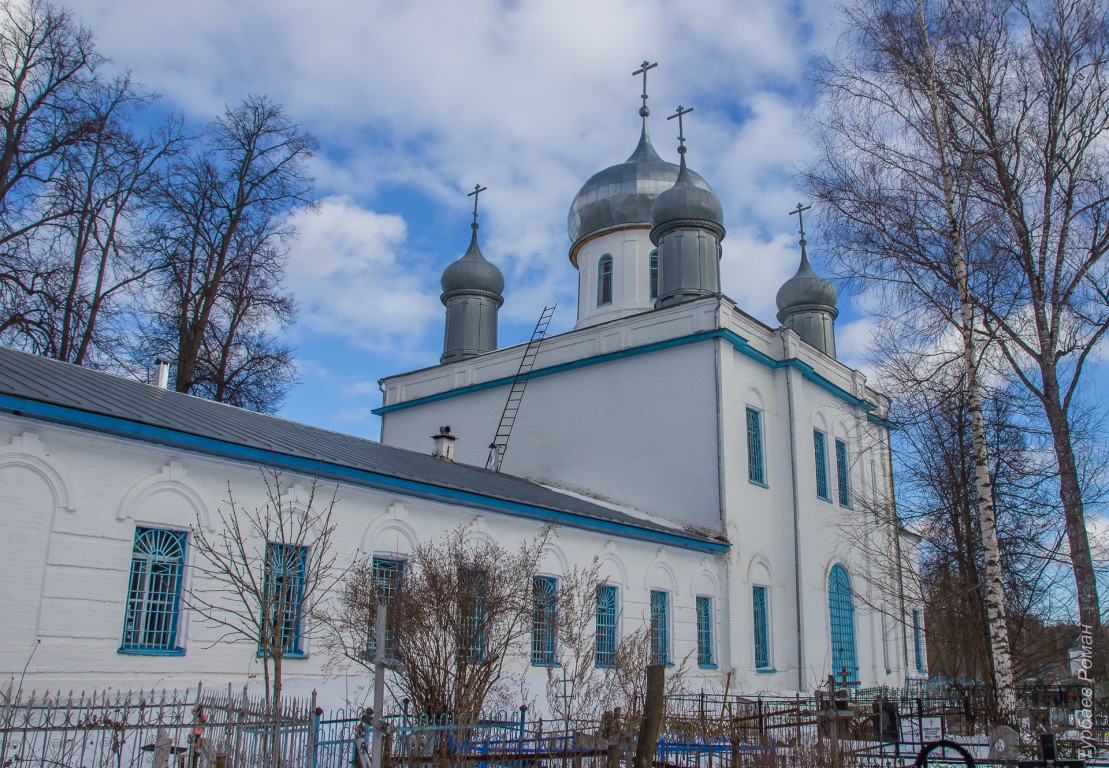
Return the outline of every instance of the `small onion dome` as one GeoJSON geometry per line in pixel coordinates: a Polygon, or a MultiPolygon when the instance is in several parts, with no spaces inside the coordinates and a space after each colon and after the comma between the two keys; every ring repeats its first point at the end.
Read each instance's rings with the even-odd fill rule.
{"type": "Polygon", "coordinates": [[[441,277],[442,297],[444,301],[451,295],[457,293],[483,293],[494,294],[500,299],[504,288],[504,277],[500,269],[483,257],[477,242],[477,233],[478,225],[474,222],[471,242],[467,251],[463,257],[447,266],[441,277]]]}
{"type": "MultiPolygon", "coordinates": [[[[572,202],[568,216],[568,233],[572,244],[576,244],[585,237],[611,228],[638,224],[646,226],[649,222],[651,206],[656,197],[673,185],[679,174],[679,166],[662,160],[652,145],[644,122],[639,143],[627,161],[607,168],[595,174],[581,188],[572,202]]],[[[697,173],[689,172],[692,184],[708,189],[708,185],[697,173]]]]}
{"type": "MultiPolygon", "coordinates": [[[[653,230],[665,224],[686,221],[711,224],[720,229],[718,236],[723,237],[723,211],[720,201],[706,182],[696,183],[693,178],[695,174],[688,170],[683,152],[677,180],[671,188],[658,195],[650,209],[650,222],[653,230]]],[[[656,238],[653,231],[652,239],[656,238]]]]}
{"type": "Polygon", "coordinates": [[[810,266],[806,253],[802,250],[801,262],[796,274],[784,283],[777,293],[776,302],[778,309],[778,318],[780,322],[790,311],[804,307],[821,308],[837,314],[836,306],[838,295],[837,290],[831,282],[817,275],[810,266]]]}

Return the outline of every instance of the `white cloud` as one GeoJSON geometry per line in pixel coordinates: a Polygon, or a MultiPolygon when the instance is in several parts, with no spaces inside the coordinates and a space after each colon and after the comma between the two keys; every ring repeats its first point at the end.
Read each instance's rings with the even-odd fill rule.
{"type": "Polygon", "coordinates": [[[403,218],[392,214],[383,215],[361,208],[349,197],[332,197],[322,200],[317,210],[301,210],[294,214],[292,222],[300,236],[292,246],[286,280],[301,306],[297,332],[304,338],[313,333],[342,337],[357,345],[372,349],[385,349],[416,344],[441,312],[434,292],[434,272],[403,248],[408,232],[403,218]]]}

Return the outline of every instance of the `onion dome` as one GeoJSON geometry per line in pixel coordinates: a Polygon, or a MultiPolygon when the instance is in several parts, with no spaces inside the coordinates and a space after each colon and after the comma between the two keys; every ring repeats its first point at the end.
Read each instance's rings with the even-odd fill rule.
{"type": "MultiPolygon", "coordinates": [[[[650,223],[653,230],[667,223],[680,221],[693,222],[705,222],[717,226],[721,231],[718,236],[723,237],[723,210],[720,201],[709,185],[700,178],[700,185],[693,180],[694,174],[687,168],[684,151],[681,155],[679,174],[673,186],[658,195],[650,209],[650,223]]],[[[651,238],[657,242],[654,231],[651,238]]]]}
{"type": "Polygon", "coordinates": [[[500,298],[504,288],[504,276],[500,269],[485,259],[480,250],[477,240],[478,225],[476,221],[472,225],[472,237],[468,250],[460,259],[447,266],[441,277],[442,297],[443,302],[456,292],[473,293],[491,293],[500,298]]]}
{"type": "Polygon", "coordinates": [[[813,272],[803,246],[800,265],[796,273],[780,287],[776,297],[779,321],[784,323],[784,318],[794,310],[805,308],[816,308],[830,310],[835,315],[838,292],[832,283],[813,272]]]}
{"type": "MultiPolygon", "coordinates": [[[[649,226],[651,206],[656,197],[673,186],[679,175],[679,166],[661,159],[651,143],[645,119],[639,143],[628,160],[598,172],[583,185],[572,202],[568,217],[568,231],[571,242],[575,245],[585,237],[612,228],[633,225],[649,226]]],[[[688,171],[689,182],[694,186],[709,189],[708,183],[696,173],[688,171]]]]}

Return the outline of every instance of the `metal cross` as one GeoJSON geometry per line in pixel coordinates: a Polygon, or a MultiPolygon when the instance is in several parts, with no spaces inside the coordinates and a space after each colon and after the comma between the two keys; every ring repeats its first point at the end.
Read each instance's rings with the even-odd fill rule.
{"type": "Polygon", "coordinates": [[[679,134],[678,138],[679,142],[679,152],[684,154],[685,150],[684,141],[685,141],[682,117],[692,112],[694,108],[684,108],[683,106],[679,105],[675,114],[668,117],[667,119],[671,120],[675,118],[679,119],[679,134]]]}
{"type": "Polygon", "coordinates": [[[804,206],[799,202],[796,208],[790,211],[788,215],[798,215],[799,219],[799,231],[802,241],[804,241],[805,235],[803,227],[803,212],[811,209],[811,206],[804,206]]]}
{"type": "Polygon", "coordinates": [[[474,207],[473,211],[474,223],[476,224],[478,216],[478,197],[480,193],[487,190],[487,187],[483,187],[479,184],[475,184],[474,190],[466,195],[474,197],[474,207]]]}
{"type": "Polygon", "coordinates": [[[646,117],[649,115],[649,109],[647,106],[647,101],[648,97],[646,84],[648,71],[658,66],[658,63],[649,63],[646,59],[642,63],[641,68],[633,72],[633,76],[643,75],[643,89],[641,97],[643,102],[640,112],[641,116],[646,117]]]}

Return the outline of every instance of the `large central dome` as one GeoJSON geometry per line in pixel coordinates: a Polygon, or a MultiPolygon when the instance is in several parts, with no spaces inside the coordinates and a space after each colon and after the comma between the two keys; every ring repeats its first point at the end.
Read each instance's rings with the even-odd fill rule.
{"type": "MultiPolygon", "coordinates": [[[[659,194],[672,187],[678,176],[679,166],[661,159],[652,145],[644,122],[639,144],[628,160],[598,172],[584,184],[573,200],[568,217],[568,234],[573,245],[592,234],[618,226],[639,224],[649,228],[651,204],[659,194]]],[[[706,189],[710,186],[697,174],[690,170],[689,175],[694,185],[706,189]]]]}

